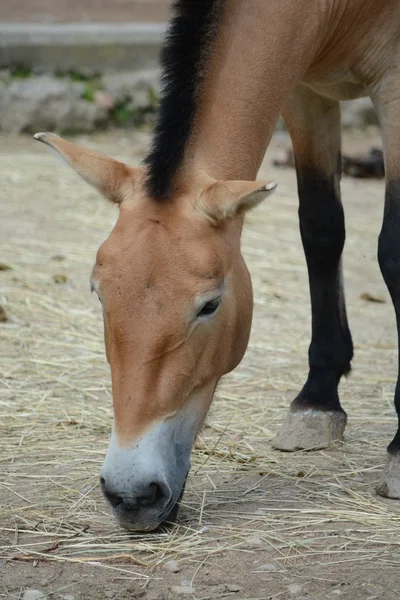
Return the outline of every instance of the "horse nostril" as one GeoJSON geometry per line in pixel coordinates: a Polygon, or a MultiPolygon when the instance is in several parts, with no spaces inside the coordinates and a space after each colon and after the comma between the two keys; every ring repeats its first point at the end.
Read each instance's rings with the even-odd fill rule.
{"type": "Polygon", "coordinates": [[[100,477],[100,482],[103,494],[114,508],[118,506],[123,503],[123,501],[122,497],[109,490],[106,485],[105,479],[102,477],[100,477]]]}
{"type": "Polygon", "coordinates": [[[163,498],[164,495],[160,486],[155,483],[150,484],[146,493],[137,498],[138,503],[143,507],[147,507],[154,504],[158,501],[163,498]]]}

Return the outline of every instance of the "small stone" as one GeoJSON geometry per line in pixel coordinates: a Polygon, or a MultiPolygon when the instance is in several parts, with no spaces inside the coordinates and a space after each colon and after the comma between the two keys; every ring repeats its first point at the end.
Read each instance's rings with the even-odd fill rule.
{"type": "Polygon", "coordinates": [[[254,547],[254,548],[263,546],[264,544],[263,540],[259,537],[255,536],[253,536],[246,539],[246,543],[248,547],[254,547]]]}
{"type": "Polygon", "coordinates": [[[260,565],[258,568],[259,570],[267,572],[272,572],[277,570],[277,566],[272,563],[267,563],[260,565]]]}
{"type": "Polygon", "coordinates": [[[180,566],[178,562],[174,560],[170,560],[164,564],[164,569],[174,573],[178,573],[180,570],[180,566]]]}
{"type": "Polygon", "coordinates": [[[75,600],[74,596],[70,595],[64,595],[59,598],[62,600],[75,600]]]}
{"type": "Polygon", "coordinates": [[[340,589],[336,589],[332,591],[332,594],[339,595],[341,595],[341,591],[340,589]]]}
{"type": "Polygon", "coordinates": [[[0,262],[0,271],[7,271],[12,270],[12,267],[5,263],[0,262]]]}
{"type": "Polygon", "coordinates": [[[8,321],[8,318],[6,313],[3,307],[0,304],[0,323],[3,322],[3,323],[8,321]]]}
{"type": "Polygon", "coordinates": [[[294,583],[288,586],[288,590],[290,595],[294,595],[300,593],[302,589],[302,586],[298,584],[294,583]]]}
{"type": "Polygon", "coordinates": [[[40,600],[45,599],[46,595],[40,591],[38,590],[33,589],[30,589],[26,590],[23,596],[22,600],[40,600]]]}
{"type": "Polygon", "coordinates": [[[194,588],[191,586],[170,586],[170,591],[174,594],[178,596],[190,595],[194,593],[194,588]]]}
{"type": "Polygon", "coordinates": [[[225,584],[226,590],[228,592],[235,593],[239,592],[243,590],[243,588],[237,585],[233,584],[225,584]]]}
{"type": "Polygon", "coordinates": [[[232,442],[234,442],[235,443],[243,440],[243,434],[239,433],[237,434],[235,434],[232,438],[232,442]]]}
{"type": "Polygon", "coordinates": [[[68,282],[68,276],[64,274],[54,274],[52,277],[54,282],[58,284],[63,284],[67,282],[68,282]]]}

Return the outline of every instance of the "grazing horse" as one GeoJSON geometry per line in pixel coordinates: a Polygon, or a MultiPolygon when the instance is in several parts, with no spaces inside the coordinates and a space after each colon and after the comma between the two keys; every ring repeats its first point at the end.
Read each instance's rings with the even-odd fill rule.
{"type": "MultiPolygon", "coordinates": [[[[45,132],[34,137],[55,149],[83,178],[120,207],[119,218],[111,234],[98,251],[91,282],[103,306],[106,351],[112,374],[114,421],[109,449],[101,473],[101,487],[120,525],[135,530],[152,530],[173,514],[189,471],[191,448],[210,405],[218,379],[238,365],[247,347],[252,315],[252,291],[250,277],[241,255],[240,242],[244,214],[272,193],[275,183],[254,181],[278,118],[282,112],[293,142],[298,182],[300,231],[308,268],[312,316],[312,335],[309,353],[309,374],[273,444],[283,450],[322,446],[341,438],[347,419],[336,391],[341,377],[349,371],[354,349],[346,315],[340,260],[345,240],[344,216],[340,198],[341,148],[339,102],[368,94],[373,100],[382,126],[387,184],[383,224],[379,239],[378,261],[400,323],[400,0],[176,0],[162,57],[163,89],[152,145],[143,167],[137,169],[77,146],[45,132]]],[[[388,448],[388,458],[378,490],[384,496],[400,499],[400,428],[388,448]]],[[[400,383],[395,392],[395,408],[400,417],[400,383]]]]}

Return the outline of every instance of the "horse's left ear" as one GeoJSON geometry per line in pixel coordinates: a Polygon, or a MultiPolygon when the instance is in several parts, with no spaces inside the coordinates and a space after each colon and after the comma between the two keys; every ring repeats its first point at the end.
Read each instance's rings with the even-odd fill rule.
{"type": "Polygon", "coordinates": [[[255,207],[272,193],[276,189],[277,185],[274,181],[265,182],[253,181],[217,181],[204,191],[199,200],[197,208],[210,220],[216,223],[225,219],[231,218],[255,207]]]}
{"type": "Polygon", "coordinates": [[[140,176],[140,169],[132,167],[91,150],[79,146],[65,140],[57,135],[50,133],[38,133],[34,135],[34,139],[42,142],[53,149],[86,181],[112,202],[120,203],[129,196],[133,189],[135,182],[140,176]]]}

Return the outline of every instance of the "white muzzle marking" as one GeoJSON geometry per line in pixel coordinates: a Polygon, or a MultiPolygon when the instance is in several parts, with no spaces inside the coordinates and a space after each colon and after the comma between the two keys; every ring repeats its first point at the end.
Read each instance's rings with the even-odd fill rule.
{"type": "Polygon", "coordinates": [[[195,397],[190,402],[173,417],[153,425],[153,427],[128,447],[121,446],[113,429],[109,448],[100,474],[104,487],[115,497],[120,498],[120,503],[113,506],[114,515],[122,526],[138,530],[154,529],[166,518],[176,504],[182,492],[190,465],[190,453],[199,425],[199,412],[195,397]],[[141,506],[140,501],[146,490],[155,483],[160,491],[157,501],[148,506],[141,506]]]}

